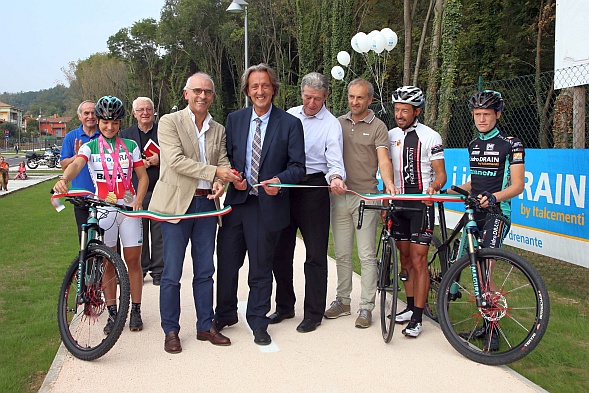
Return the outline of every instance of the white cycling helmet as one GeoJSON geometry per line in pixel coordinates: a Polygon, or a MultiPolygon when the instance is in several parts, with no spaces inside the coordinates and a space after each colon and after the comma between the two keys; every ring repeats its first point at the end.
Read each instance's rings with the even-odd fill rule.
{"type": "Polygon", "coordinates": [[[425,98],[422,91],[418,88],[414,86],[403,86],[394,91],[392,95],[392,99],[393,103],[398,103],[409,104],[422,109],[425,103],[425,98]]]}

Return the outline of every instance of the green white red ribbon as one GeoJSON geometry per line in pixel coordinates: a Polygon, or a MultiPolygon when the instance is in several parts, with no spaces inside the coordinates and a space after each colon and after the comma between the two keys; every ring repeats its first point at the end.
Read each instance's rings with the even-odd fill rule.
{"type": "MultiPolygon", "coordinates": [[[[364,194],[351,190],[347,190],[345,191],[356,195],[363,199],[371,201],[396,200],[430,201],[433,202],[464,202],[464,197],[460,195],[436,194],[430,196],[427,194],[399,194],[393,195],[384,193],[378,194],[364,194]]],[[[272,183],[267,184],[267,186],[275,187],[296,188],[315,188],[319,187],[330,188],[328,185],[324,186],[294,184],[272,183]]],[[[260,186],[260,184],[255,184],[254,186],[260,186]]]]}
{"type": "MultiPolygon", "coordinates": [[[[222,216],[228,213],[232,210],[231,206],[225,206],[223,209],[205,212],[174,215],[162,214],[146,210],[129,211],[115,208],[119,213],[129,217],[138,218],[145,218],[160,221],[170,221],[191,219],[222,216]]],[[[95,196],[95,194],[86,190],[78,189],[71,189],[65,194],[53,194],[52,199],[52,203],[58,212],[61,210],[53,201],[54,200],[64,197],[95,196]]]]}

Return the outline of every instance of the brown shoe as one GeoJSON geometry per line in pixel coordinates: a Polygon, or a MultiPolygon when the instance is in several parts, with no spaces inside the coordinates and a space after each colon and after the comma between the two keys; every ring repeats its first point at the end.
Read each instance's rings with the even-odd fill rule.
{"type": "Polygon", "coordinates": [[[174,331],[171,331],[166,335],[165,340],[164,348],[166,352],[174,354],[182,352],[182,349],[178,335],[178,333],[174,331]]]}
{"type": "Polygon", "coordinates": [[[229,346],[231,343],[230,339],[217,331],[216,326],[215,328],[214,324],[208,332],[197,332],[197,339],[201,341],[210,341],[212,344],[220,346],[229,346]]]}

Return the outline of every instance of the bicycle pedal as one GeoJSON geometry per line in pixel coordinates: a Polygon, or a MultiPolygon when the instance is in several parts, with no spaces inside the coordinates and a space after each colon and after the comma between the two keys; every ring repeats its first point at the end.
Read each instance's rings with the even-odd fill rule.
{"type": "Polygon", "coordinates": [[[401,280],[402,281],[407,281],[408,279],[408,274],[406,273],[399,273],[399,277],[401,280]]]}

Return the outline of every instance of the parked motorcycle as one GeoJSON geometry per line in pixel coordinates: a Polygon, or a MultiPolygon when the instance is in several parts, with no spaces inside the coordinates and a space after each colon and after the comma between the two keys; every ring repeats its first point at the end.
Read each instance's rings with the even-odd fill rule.
{"type": "Polygon", "coordinates": [[[60,166],[60,151],[55,144],[51,149],[46,150],[42,155],[41,152],[26,152],[26,164],[28,168],[32,169],[36,169],[40,165],[45,165],[51,168],[55,168],[56,166],[60,166]]]}

